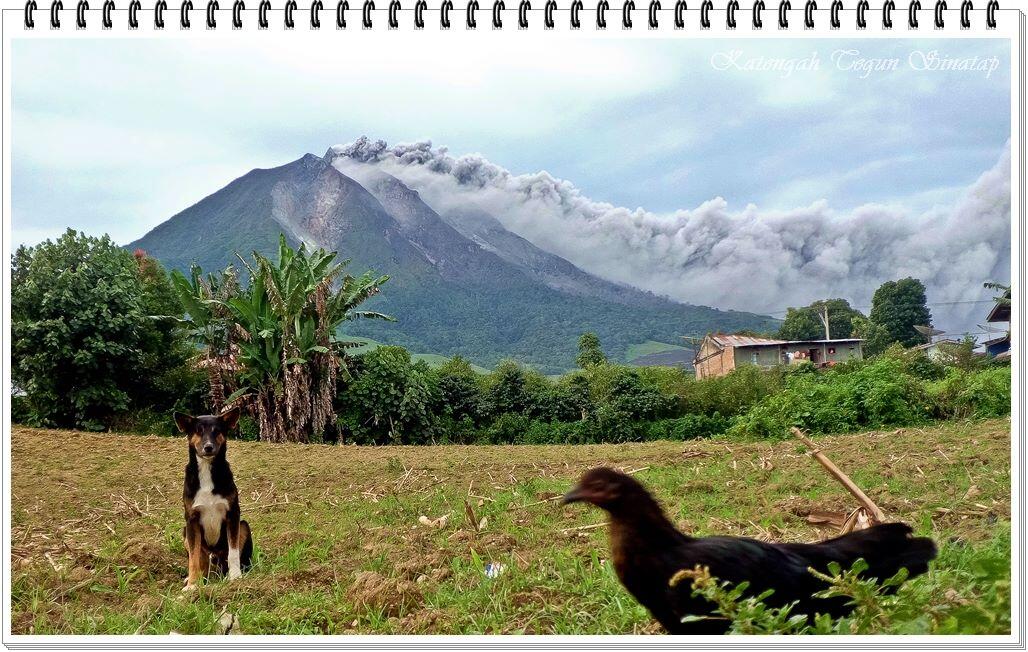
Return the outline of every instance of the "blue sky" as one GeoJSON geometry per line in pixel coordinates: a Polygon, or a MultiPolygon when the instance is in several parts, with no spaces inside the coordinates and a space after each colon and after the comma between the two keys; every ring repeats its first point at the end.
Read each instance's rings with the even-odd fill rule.
{"type": "Polygon", "coordinates": [[[920,211],[951,202],[999,159],[1009,136],[1009,55],[1006,43],[996,40],[636,40],[541,39],[538,47],[526,47],[526,40],[494,38],[469,42],[445,37],[430,43],[408,39],[393,47],[360,38],[282,38],[269,48],[270,34],[233,39],[15,40],[12,46],[13,149],[12,192],[14,241],[32,243],[60,233],[67,225],[127,242],[254,167],[271,167],[364,135],[394,143],[428,138],[454,155],[477,153],[517,174],[542,170],[571,181],[591,200],[660,213],[691,208],[720,195],[736,210],[753,203],[766,210],[786,210],[824,200],[836,210],[877,202],[920,211]],[[998,56],[999,67],[988,76],[980,71],[916,71],[908,63],[911,52],[935,52],[951,57],[998,56]],[[737,63],[764,58],[819,58],[816,71],[715,69],[734,50],[737,63]],[[836,50],[858,50],[861,57],[896,57],[902,61],[896,70],[869,73],[841,69],[832,57],[836,50]]]}

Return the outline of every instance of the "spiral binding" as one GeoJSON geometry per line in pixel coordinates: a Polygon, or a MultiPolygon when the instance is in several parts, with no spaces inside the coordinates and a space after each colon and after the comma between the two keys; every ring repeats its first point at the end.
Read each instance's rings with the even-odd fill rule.
{"type": "MultiPolygon", "coordinates": [[[[919,14],[923,9],[921,0],[909,0],[906,7],[907,29],[921,29],[919,14]]],[[[870,7],[869,0],[855,0],[854,23],[857,29],[867,29],[870,7]]],[[[896,0],[883,0],[880,21],[883,30],[894,28],[894,13],[898,11],[896,0]]],[[[507,9],[505,0],[493,0],[490,23],[493,30],[504,30],[503,14],[507,9]]],[[[673,27],[677,30],[685,30],[685,13],[690,10],[686,0],[676,0],[672,10],[673,27]]],[[[754,30],[765,29],[763,14],[768,8],[764,0],[754,0],[751,9],[751,25],[754,30]]],[[[789,15],[793,8],[791,0],[778,0],[776,26],[783,30],[790,28],[789,15]]],[[[478,0],[467,0],[465,7],[465,26],[469,31],[478,29],[477,13],[481,8],[478,0]]],[[[598,30],[607,30],[607,14],[610,10],[609,0],[595,0],[595,25],[598,30]]],[[[426,0],[416,0],[413,6],[413,23],[416,30],[425,29],[425,14],[431,10],[426,0]]],[[[715,8],[712,0],[702,0],[698,6],[700,29],[709,29],[715,8]]],[[[945,13],[949,8],[946,0],[936,0],[932,13],[932,27],[937,30],[945,29],[945,13]]],[[[623,0],[621,11],[622,30],[634,30],[633,12],[637,9],[635,0],[623,0]]],[[[154,30],[165,30],[167,0],[156,0],[152,9],[154,30]]],[[[104,0],[101,9],[101,28],[108,31],[114,27],[115,0],[104,0]]],[[[547,0],[542,8],[544,30],[555,29],[555,13],[560,9],[556,0],[547,0]]],[[[49,26],[53,30],[62,29],[61,12],[65,9],[63,0],[51,0],[49,11],[49,26]]],[[[179,9],[179,28],[186,31],[193,28],[190,14],[194,9],[193,0],[182,0],[179,9]]],[[[35,13],[40,9],[37,0],[27,0],[24,6],[23,29],[36,30],[35,13]]],[[[387,27],[391,30],[399,29],[402,0],[390,0],[387,11],[387,27]]],[[[646,25],[651,31],[660,27],[661,0],[649,0],[646,25]]],[[[269,14],[273,9],[271,0],[260,0],[257,9],[257,25],[260,30],[269,30],[269,14]]],[[[739,0],[728,0],[724,8],[725,27],[730,30],[737,28],[739,0]]],[[[217,13],[220,9],[219,0],[207,0],[204,23],[207,30],[217,30],[217,13]]],[[[529,16],[533,8],[530,0],[521,0],[517,6],[517,28],[523,30],[529,28],[529,16]]],[[[231,29],[243,29],[243,17],[246,10],[245,0],[234,0],[231,9],[231,29]]],[[[322,29],[321,12],[325,9],[323,0],[313,0],[309,10],[309,25],[312,30],[322,29]]],[[[567,8],[570,29],[580,29],[583,0],[572,0],[567,8]]],[[[832,0],[829,9],[830,29],[841,29],[844,0],[832,0]]],[[[139,14],[143,9],[140,0],[130,0],[127,9],[127,25],[131,31],[139,28],[139,14]]],[[[296,0],[284,0],[282,11],[284,28],[291,31],[295,26],[296,0]]],[[[442,0],[438,8],[440,29],[451,29],[452,0],[442,0]]],[[[348,0],[338,0],[335,13],[335,27],[339,30],[348,29],[346,13],[350,8],[348,0]]],[[[86,29],[89,0],[78,0],[75,9],[75,29],[86,29]]],[[[361,10],[361,29],[372,29],[375,0],[364,0],[361,10]]],[[[815,28],[816,0],[806,0],[803,6],[803,29],[815,28]]],[[[961,29],[970,29],[973,0],[960,0],[959,25],[961,29]]],[[[995,29],[999,0],[986,0],[985,5],[985,24],[987,29],[995,29]]]]}

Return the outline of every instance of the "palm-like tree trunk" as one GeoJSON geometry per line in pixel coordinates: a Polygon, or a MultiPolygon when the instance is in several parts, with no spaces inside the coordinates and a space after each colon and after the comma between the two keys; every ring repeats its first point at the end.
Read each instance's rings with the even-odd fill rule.
{"type": "Polygon", "coordinates": [[[220,370],[212,364],[207,369],[208,378],[210,389],[210,399],[212,414],[220,414],[224,406],[225,399],[224,388],[224,384],[220,370]]]}

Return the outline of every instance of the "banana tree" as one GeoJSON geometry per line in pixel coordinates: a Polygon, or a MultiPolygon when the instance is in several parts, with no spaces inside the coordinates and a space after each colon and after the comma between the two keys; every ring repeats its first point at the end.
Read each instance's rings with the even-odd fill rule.
{"type": "Polygon", "coordinates": [[[255,251],[252,264],[240,257],[250,276],[250,288],[225,302],[240,331],[238,363],[240,388],[229,398],[229,402],[242,401],[251,405],[258,421],[262,439],[270,441],[308,441],[311,434],[320,432],[336,418],[333,407],[337,378],[343,366],[343,349],[347,344],[338,340],[337,331],[344,321],[362,318],[393,319],[383,314],[358,309],[361,303],[377,293],[388,277],[366,273],[359,277],[344,274],[348,261],[336,262],[336,253],[318,249],[310,252],[303,244],[295,251],[280,237],[278,261],[274,262],[255,251]]]}
{"type": "Polygon", "coordinates": [[[225,394],[226,378],[231,379],[231,373],[239,368],[235,358],[234,324],[225,302],[240,291],[235,269],[230,265],[220,274],[210,274],[205,277],[200,267],[193,264],[188,278],[178,270],[171,270],[171,282],[186,316],[176,318],[186,326],[188,333],[201,349],[194,359],[195,364],[207,372],[212,413],[219,414],[225,404],[225,394]]]}

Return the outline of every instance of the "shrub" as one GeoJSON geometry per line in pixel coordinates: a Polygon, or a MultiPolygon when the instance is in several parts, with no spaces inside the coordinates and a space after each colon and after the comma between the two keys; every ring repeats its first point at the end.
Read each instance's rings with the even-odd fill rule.
{"type": "Polygon", "coordinates": [[[1011,402],[1011,374],[1009,366],[987,368],[976,372],[968,372],[952,369],[945,379],[930,385],[928,390],[933,402],[934,415],[938,418],[983,418],[1004,416],[1010,414],[1011,402]]]}
{"type": "MultiPolygon", "coordinates": [[[[524,414],[512,413],[508,412],[500,415],[489,427],[481,431],[476,443],[489,444],[519,443],[523,440],[532,423],[531,419],[524,414]]],[[[539,444],[548,442],[535,442],[539,444]]]]}
{"type": "Polygon", "coordinates": [[[401,347],[381,346],[360,356],[354,362],[353,380],[339,394],[338,401],[344,417],[341,430],[350,430],[354,442],[361,443],[401,443],[420,444],[434,441],[436,422],[441,406],[437,377],[422,360],[413,364],[410,353],[401,347]]]}
{"type": "Polygon", "coordinates": [[[883,356],[870,363],[841,365],[826,372],[789,374],[785,391],[768,396],[739,418],[731,429],[732,434],[761,437],[784,437],[792,425],[817,433],[846,432],[865,427],[876,427],[888,425],[910,425],[921,422],[931,416],[931,403],[924,382],[905,372],[902,362],[894,357],[883,356]]]}
{"type": "Polygon", "coordinates": [[[725,433],[731,425],[731,420],[718,414],[711,416],[696,414],[690,414],[678,418],[661,420],[646,424],[644,440],[670,440],[681,441],[693,439],[713,437],[725,433]]]}

